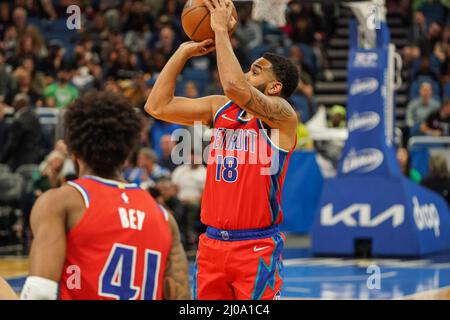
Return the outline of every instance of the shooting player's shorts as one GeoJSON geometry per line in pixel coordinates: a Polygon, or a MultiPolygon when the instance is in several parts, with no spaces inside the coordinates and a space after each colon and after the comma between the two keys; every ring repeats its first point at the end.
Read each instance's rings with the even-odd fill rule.
{"type": "Polygon", "coordinates": [[[208,227],[206,233],[200,236],[199,246],[195,268],[193,291],[194,299],[203,300],[267,300],[278,299],[281,293],[282,279],[282,252],[285,240],[284,234],[280,233],[277,225],[264,229],[240,230],[224,230],[208,227]]]}

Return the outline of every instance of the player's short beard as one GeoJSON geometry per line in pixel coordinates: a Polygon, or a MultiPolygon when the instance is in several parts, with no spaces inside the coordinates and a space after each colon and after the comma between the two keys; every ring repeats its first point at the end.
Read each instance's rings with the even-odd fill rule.
{"type": "Polygon", "coordinates": [[[76,176],[79,177],[80,175],[80,167],[78,163],[79,162],[74,159],[73,160],[74,166],[76,176]]]}
{"type": "Polygon", "coordinates": [[[262,84],[258,86],[255,86],[256,89],[262,93],[265,94],[265,90],[267,86],[267,84],[262,84]]]}

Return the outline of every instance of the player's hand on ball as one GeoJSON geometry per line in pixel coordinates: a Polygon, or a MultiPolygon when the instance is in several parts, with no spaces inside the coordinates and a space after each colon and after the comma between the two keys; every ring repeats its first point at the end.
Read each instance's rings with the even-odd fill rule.
{"type": "Polygon", "coordinates": [[[188,58],[190,58],[198,56],[202,56],[210,53],[214,51],[215,49],[214,40],[212,39],[208,39],[201,42],[197,42],[191,41],[181,44],[180,49],[188,58]]]}
{"type": "Polygon", "coordinates": [[[215,31],[221,31],[219,30],[227,31],[232,30],[237,22],[232,16],[232,12],[233,8],[231,0],[205,0],[205,4],[210,11],[211,19],[211,28],[215,31]]]}

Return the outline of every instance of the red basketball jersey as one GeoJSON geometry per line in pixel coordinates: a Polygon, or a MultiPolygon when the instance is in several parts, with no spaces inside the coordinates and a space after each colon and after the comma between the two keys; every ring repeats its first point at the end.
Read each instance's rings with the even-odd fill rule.
{"type": "Polygon", "coordinates": [[[244,110],[231,101],[218,110],[214,118],[214,131],[211,139],[207,169],[207,177],[202,202],[201,219],[202,223],[219,229],[232,230],[252,229],[265,228],[282,222],[281,196],[284,179],[288,166],[288,162],[293,150],[283,150],[273,144],[261,121],[255,117],[248,119],[243,118],[244,110]]]}
{"type": "Polygon", "coordinates": [[[149,194],[134,184],[125,184],[118,182],[90,176],[85,177],[69,183],[81,193],[85,202],[86,210],[80,222],[67,235],[66,258],[60,284],[60,298],[89,300],[94,299],[162,299],[163,279],[167,259],[172,243],[172,236],[168,220],[168,213],[159,206],[149,194]]]}

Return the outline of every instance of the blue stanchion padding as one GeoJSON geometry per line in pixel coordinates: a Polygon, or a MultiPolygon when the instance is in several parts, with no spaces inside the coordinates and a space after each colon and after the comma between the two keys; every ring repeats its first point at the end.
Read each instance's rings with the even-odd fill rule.
{"type": "Polygon", "coordinates": [[[390,40],[389,31],[384,23],[381,24],[381,29],[377,30],[377,47],[371,49],[357,48],[357,27],[354,21],[351,25],[351,49],[349,53],[348,70],[348,83],[347,126],[349,134],[338,165],[338,176],[357,175],[363,177],[369,175],[395,175],[400,176],[401,172],[397,161],[394,143],[394,133],[395,123],[393,99],[393,95],[387,95],[386,91],[393,91],[394,87],[385,81],[390,57],[388,47],[390,40]]]}
{"type": "Polygon", "coordinates": [[[300,233],[309,233],[311,228],[319,200],[323,185],[323,178],[316,161],[316,152],[299,151],[293,153],[290,160],[289,167],[287,172],[283,189],[282,205],[284,217],[284,221],[281,226],[281,230],[289,232],[300,233]]]}
{"type": "Polygon", "coordinates": [[[418,256],[446,250],[450,250],[450,216],[448,206],[442,197],[404,178],[395,155],[394,137],[395,115],[394,109],[395,91],[393,83],[393,48],[388,46],[390,42],[389,29],[385,23],[381,23],[380,28],[376,30],[376,47],[371,49],[359,48],[356,21],[351,24],[350,49],[348,67],[348,117],[347,125],[349,136],[340,159],[337,178],[325,181],[323,191],[312,229],[312,250],[314,254],[343,255],[355,255],[357,240],[369,240],[372,244],[372,254],[378,256],[418,256]]]}
{"type": "Polygon", "coordinates": [[[402,177],[372,176],[362,179],[352,176],[329,180],[325,185],[322,196],[322,200],[318,208],[312,230],[312,250],[314,254],[354,255],[356,241],[360,239],[367,239],[372,241],[372,253],[376,256],[419,256],[442,251],[450,250],[450,213],[447,204],[441,196],[402,177]]]}
{"type": "Polygon", "coordinates": [[[422,148],[415,148],[410,151],[410,166],[415,169],[421,174],[422,178],[426,177],[428,175],[429,169],[429,164],[430,154],[428,149],[424,147],[420,147],[422,148]]]}

